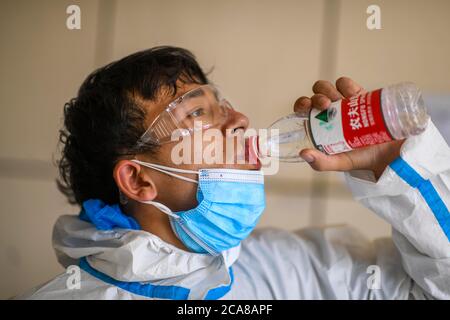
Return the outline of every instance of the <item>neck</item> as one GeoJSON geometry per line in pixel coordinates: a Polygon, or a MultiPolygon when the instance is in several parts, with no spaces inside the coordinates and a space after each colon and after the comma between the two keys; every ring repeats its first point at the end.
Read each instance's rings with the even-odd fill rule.
{"type": "Polygon", "coordinates": [[[171,244],[182,250],[189,251],[184,244],[180,241],[171,228],[169,219],[168,215],[162,212],[154,206],[136,203],[130,201],[124,208],[127,213],[137,220],[142,230],[146,231],[157,236],[162,240],[167,243],[171,244]]]}

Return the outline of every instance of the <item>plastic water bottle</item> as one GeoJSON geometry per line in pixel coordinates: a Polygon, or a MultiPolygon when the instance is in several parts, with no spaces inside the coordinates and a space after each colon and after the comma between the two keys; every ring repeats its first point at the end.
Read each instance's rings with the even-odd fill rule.
{"type": "Polygon", "coordinates": [[[327,154],[335,154],[349,151],[354,149],[406,138],[413,135],[417,135],[425,130],[429,119],[420,91],[413,83],[405,82],[369,92],[361,95],[343,99],[332,103],[330,107],[322,111],[313,108],[309,114],[294,113],[280,119],[271,125],[267,131],[267,135],[260,135],[251,138],[251,143],[258,157],[276,157],[285,162],[300,162],[304,160],[299,156],[300,151],[306,148],[315,148],[327,154]]]}

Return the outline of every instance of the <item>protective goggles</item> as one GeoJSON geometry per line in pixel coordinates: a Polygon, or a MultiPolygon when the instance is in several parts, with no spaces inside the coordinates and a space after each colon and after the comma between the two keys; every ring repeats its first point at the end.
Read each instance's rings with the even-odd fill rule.
{"type": "Polygon", "coordinates": [[[227,121],[229,109],[233,109],[230,103],[222,97],[217,89],[211,85],[203,85],[186,93],[170,103],[164,111],[157,116],[150,126],[138,141],[137,146],[148,143],[162,144],[177,140],[182,136],[186,136],[191,134],[196,130],[206,129],[219,126],[227,121]]]}

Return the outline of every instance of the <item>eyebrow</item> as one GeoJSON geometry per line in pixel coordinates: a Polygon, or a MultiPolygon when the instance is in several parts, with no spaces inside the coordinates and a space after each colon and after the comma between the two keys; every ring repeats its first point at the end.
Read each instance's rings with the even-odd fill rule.
{"type": "Polygon", "coordinates": [[[198,90],[199,88],[191,92],[188,92],[187,95],[192,98],[198,97],[205,96],[205,93],[203,89],[199,90],[198,90]]]}
{"type": "MultiPolygon", "coordinates": [[[[194,89],[183,94],[173,101],[171,104],[175,102],[179,102],[184,100],[186,98],[190,99],[191,98],[202,97],[207,95],[204,89],[205,88],[199,87],[195,89],[194,89]]],[[[217,101],[219,100],[219,94],[217,90],[213,88],[212,89],[212,93],[217,101]]]]}

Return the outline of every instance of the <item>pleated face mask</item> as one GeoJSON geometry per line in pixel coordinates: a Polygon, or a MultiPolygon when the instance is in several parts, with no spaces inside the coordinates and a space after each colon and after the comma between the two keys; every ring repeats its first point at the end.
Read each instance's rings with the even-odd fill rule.
{"type": "Polygon", "coordinates": [[[172,228],[174,232],[187,248],[194,252],[216,255],[237,245],[250,234],[257,224],[265,208],[264,177],[262,171],[229,169],[202,169],[198,171],[185,170],[158,165],[137,160],[132,161],[144,166],[193,183],[198,183],[197,196],[198,206],[186,211],[172,212],[166,205],[153,201],[141,201],[144,203],[154,205],[163,212],[169,215],[172,228]],[[179,175],[172,172],[199,174],[198,181],[179,175]]]}

